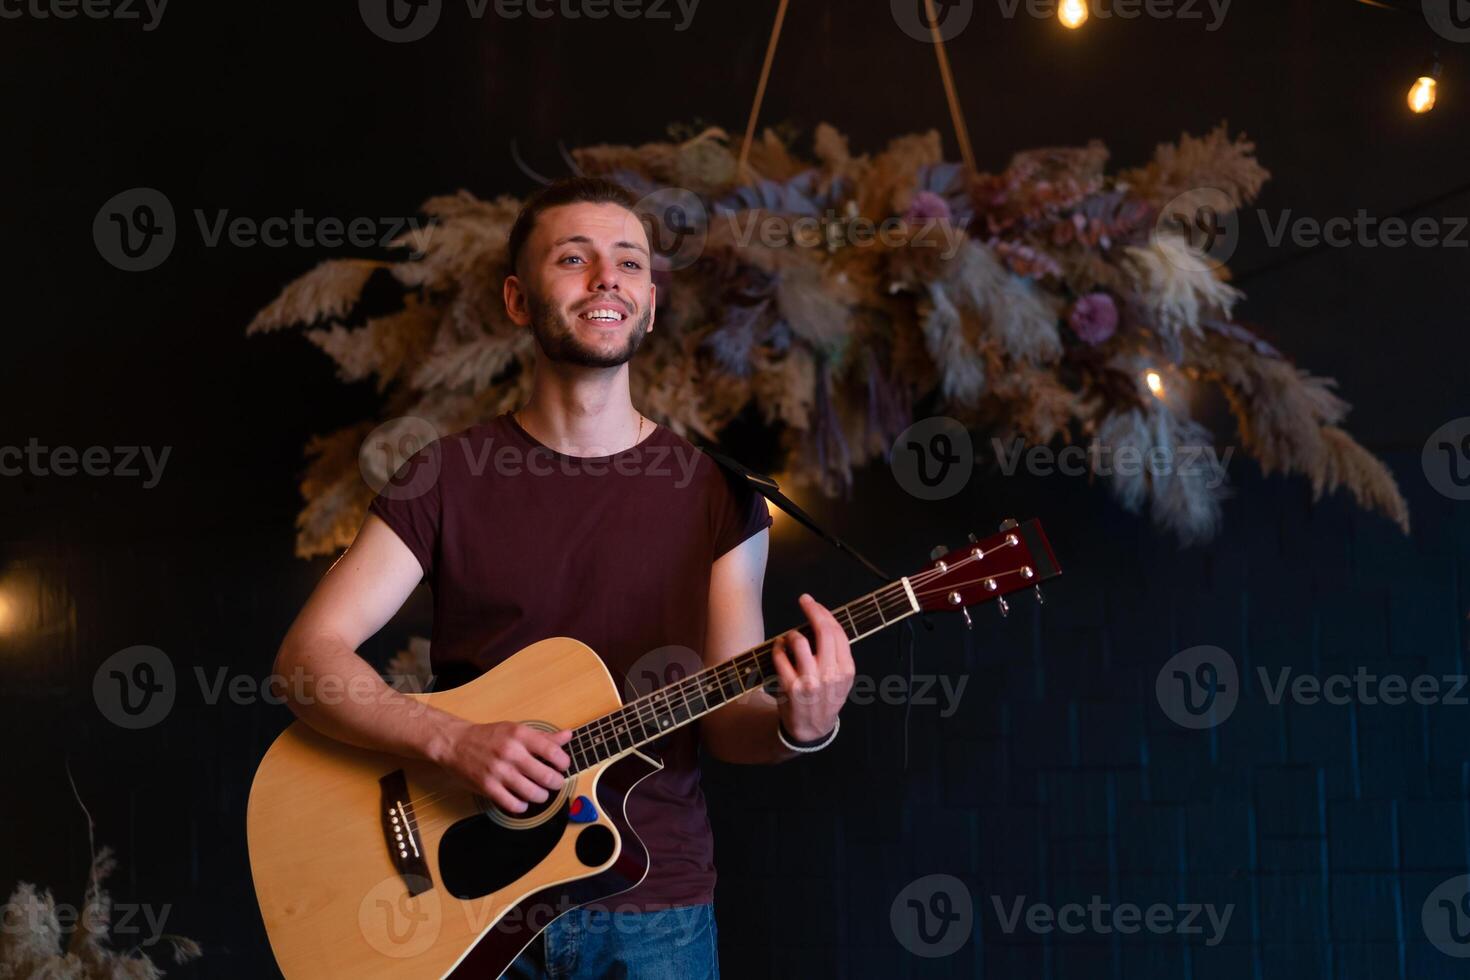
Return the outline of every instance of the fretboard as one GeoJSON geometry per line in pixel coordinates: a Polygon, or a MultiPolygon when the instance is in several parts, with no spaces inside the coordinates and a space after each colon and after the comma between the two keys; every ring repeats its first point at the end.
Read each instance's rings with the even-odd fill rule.
{"type": "MultiPolygon", "coordinates": [[[[772,652],[776,641],[772,639],[713,667],[701,670],[575,729],[565,749],[574,761],[568,775],[587,769],[620,754],[636,749],[733,701],[777,677],[772,661],[772,652]]],[[[853,643],[919,611],[906,579],[902,579],[831,611],[853,643]]],[[[796,629],[811,641],[812,633],[810,623],[796,629]]]]}

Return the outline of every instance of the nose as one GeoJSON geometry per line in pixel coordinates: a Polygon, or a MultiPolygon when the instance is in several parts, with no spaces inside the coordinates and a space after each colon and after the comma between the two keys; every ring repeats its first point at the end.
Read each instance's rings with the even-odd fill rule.
{"type": "Polygon", "coordinates": [[[599,261],[591,265],[591,273],[589,277],[589,285],[592,290],[600,292],[607,291],[613,291],[620,292],[616,270],[608,261],[599,261]]]}

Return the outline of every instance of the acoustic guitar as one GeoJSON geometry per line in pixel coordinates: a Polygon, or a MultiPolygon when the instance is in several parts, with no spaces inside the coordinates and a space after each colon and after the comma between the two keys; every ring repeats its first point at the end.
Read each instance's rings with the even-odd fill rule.
{"type": "MultiPolygon", "coordinates": [[[[296,721],[270,746],[253,781],[247,812],[249,854],[258,902],[277,963],[287,979],[497,977],[554,918],[576,907],[609,898],[638,884],[649,870],[649,853],[626,818],[625,802],[641,780],[662,768],[649,743],[774,680],[771,641],[625,704],[615,681],[593,649],[569,637],[555,637],[532,644],[465,686],[414,697],[460,717],[479,723],[516,719],[545,731],[575,730],[565,749],[572,761],[563,790],[519,815],[504,812],[433,764],[352,747],[296,721]]],[[[922,611],[958,610],[995,598],[1004,613],[1007,593],[1031,589],[1061,571],[1039,523],[1006,521],[998,535],[937,555],[930,565],[832,611],[854,643],[922,611]]]]}

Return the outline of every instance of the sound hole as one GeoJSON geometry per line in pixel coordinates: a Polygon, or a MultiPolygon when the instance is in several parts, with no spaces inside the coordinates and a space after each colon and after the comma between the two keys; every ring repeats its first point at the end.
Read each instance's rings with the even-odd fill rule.
{"type": "Polygon", "coordinates": [[[601,824],[591,824],[581,831],[576,840],[575,849],[579,861],[589,867],[600,866],[612,857],[615,847],[615,839],[611,830],[601,824]]]}

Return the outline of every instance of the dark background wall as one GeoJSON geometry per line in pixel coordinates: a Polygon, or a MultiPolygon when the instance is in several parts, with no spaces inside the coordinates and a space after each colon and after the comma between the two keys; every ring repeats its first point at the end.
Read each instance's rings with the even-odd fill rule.
{"type": "MultiPolygon", "coordinates": [[[[964,494],[937,505],[913,500],[882,469],[863,476],[851,504],[807,500],[817,515],[883,564],[907,572],[930,550],[1010,515],[1044,517],[1067,573],[1042,610],[1023,600],[1005,622],[985,609],[968,635],[951,620],[920,636],[915,672],[968,681],[956,711],[923,704],[901,705],[854,705],[831,752],[775,770],[711,767],[706,780],[719,847],[722,956],[727,976],[1248,977],[1450,977],[1464,968],[1427,942],[1419,911],[1434,886],[1470,869],[1466,706],[1269,704],[1254,669],[1447,675],[1464,672],[1470,517],[1426,482],[1418,454],[1431,431],[1469,411],[1465,314],[1470,294],[1465,248],[1331,248],[1293,261],[1291,245],[1272,249],[1252,215],[1233,263],[1250,296],[1239,312],[1314,371],[1335,376],[1355,409],[1349,427],[1390,461],[1415,512],[1412,538],[1334,498],[1314,508],[1302,482],[1262,478],[1239,453],[1224,533],[1214,545],[1182,551],[1081,480],[978,473],[964,494]],[[1201,936],[1003,931],[994,903],[1091,901],[1234,905],[1223,943],[1206,947],[1201,936]],[[1152,691],[1168,658],[1200,643],[1227,650],[1246,680],[1234,715],[1214,729],[1187,732],[1164,717],[1152,691]],[[899,892],[932,873],[958,877],[974,906],[971,939],[947,957],[912,956],[889,923],[899,892]]],[[[5,19],[4,126],[7,317],[0,363],[0,445],[171,447],[163,481],[25,475],[0,480],[0,565],[10,587],[45,606],[42,628],[0,635],[6,741],[0,888],[35,880],[79,903],[87,865],[86,822],[68,787],[67,765],[104,841],[119,850],[116,900],[170,908],[168,928],[203,941],[207,956],[178,976],[272,976],[244,854],[243,809],[253,765],[289,716],[283,707],[208,699],[195,675],[264,679],[280,635],[327,563],[290,557],[304,440],[372,411],[372,391],[335,382],[328,360],[292,333],[246,340],[243,326],[291,278],[340,249],[208,247],[192,223],[193,208],[247,216],[397,217],[437,192],[523,193],[531,184],[511,162],[512,141],[538,170],[558,172],[556,145],[655,140],[671,120],[743,126],[774,4],[704,0],[686,32],[666,22],[472,19],[453,1],[427,40],[394,46],[370,34],[353,3],[168,6],[156,30],[118,20],[5,19]],[[91,221],[105,199],[135,185],[161,189],[184,219],[174,254],[149,273],[118,272],[93,247],[91,221]],[[141,643],[165,650],[179,672],[178,702],[164,723],[129,733],[103,719],[92,697],[93,672],[109,654],[141,643]]],[[[1146,160],[1155,143],[1226,120],[1255,139],[1273,178],[1259,203],[1271,217],[1385,215],[1436,199],[1425,215],[1463,216],[1469,129],[1470,60],[1463,45],[1441,42],[1447,82],[1435,113],[1411,118],[1402,94],[1433,38],[1422,20],[1338,0],[1232,5],[1220,30],[1173,19],[1097,20],[1076,35],[984,2],[949,48],[981,167],[1000,169],[1015,149],[1105,139],[1120,166],[1146,160]]],[[[897,29],[886,3],[793,3],[764,118],[839,125],[859,149],[948,122],[931,51],[897,29]]],[[[765,595],[770,629],[794,623],[799,590],[835,604],[869,588],[860,571],[789,525],[778,525],[765,595]]],[[[859,668],[876,680],[906,673],[891,635],[859,646],[859,668]]],[[[368,647],[380,659],[429,626],[421,598],[368,647]]]]}

